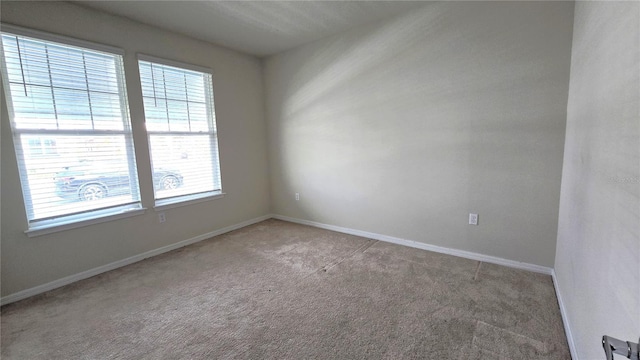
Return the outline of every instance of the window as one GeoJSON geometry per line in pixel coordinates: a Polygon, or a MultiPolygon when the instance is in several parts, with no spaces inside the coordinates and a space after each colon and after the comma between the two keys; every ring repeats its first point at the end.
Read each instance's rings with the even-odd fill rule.
{"type": "Polygon", "coordinates": [[[198,198],[220,194],[221,188],[213,95],[212,74],[207,70],[188,65],[170,63],[145,56],[139,56],[139,67],[144,104],[146,127],[148,134],[153,173],[154,191],[157,206],[198,198]]]}
{"type": "Polygon", "coordinates": [[[28,140],[29,149],[28,151],[31,156],[44,155],[53,155],[57,154],[56,143],[54,139],[50,139],[38,137],[34,138],[28,140]]]}
{"type": "Polygon", "coordinates": [[[27,216],[31,229],[62,224],[114,214],[141,208],[129,114],[124,79],[122,54],[116,49],[3,25],[2,40],[2,75],[13,134],[27,216]]]}

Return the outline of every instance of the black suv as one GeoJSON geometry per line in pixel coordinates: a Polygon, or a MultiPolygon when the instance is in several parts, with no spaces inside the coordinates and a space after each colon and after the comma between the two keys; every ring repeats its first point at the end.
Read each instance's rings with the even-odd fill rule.
{"type": "MultiPolygon", "coordinates": [[[[100,163],[90,162],[92,163],[80,163],[76,165],[67,166],[61,171],[56,173],[54,179],[56,187],[56,194],[60,197],[73,200],[78,200],[89,201],[101,199],[108,196],[128,194],[130,191],[130,178],[128,170],[120,164],[100,163]]],[[[154,169],[153,174],[153,179],[157,190],[167,190],[176,188],[182,186],[183,182],[183,177],[177,170],[154,169]]]]}

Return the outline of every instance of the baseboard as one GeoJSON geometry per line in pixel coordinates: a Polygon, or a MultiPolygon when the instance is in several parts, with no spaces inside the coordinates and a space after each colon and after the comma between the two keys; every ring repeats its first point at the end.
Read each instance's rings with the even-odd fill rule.
{"type": "Polygon", "coordinates": [[[569,321],[568,316],[563,299],[561,293],[556,275],[555,270],[553,270],[551,275],[552,277],[556,295],[558,302],[567,340],[569,347],[571,356],[573,360],[578,360],[577,350],[575,344],[569,321]]]}
{"type": "Polygon", "coordinates": [[[348,234],[382,241],[406,246],[431,251],[460,257],[520,269],[548,275],[552,275],[553,269],[548,267],[501,258],[472,252],[432,245],[412,240],[358,230],[348,228],[325,224],[317,222],[274,214],[273,218],[285,221],[307,225],[320,228],[348,234]]]}
{"type": "Polygon", "coordinates": [[[180,248],[219,235],[266,220],[272,217],[271,215],[265,215],[220,229],[216,230],[185,240],[124,259],[120,260],[66,277],[44,284],[5,296],[0,299],[0,305],[8,304],[70,284],[99,274],[125,266],[154,256],[180,248]]]}
{"type": "MultiPolygon", "coordinates": [[[[249,220],[169,245],[114,262],[44,284],[8,295],[0,298],[0,305],[4,305],[39,294],[112,270],[170,251],[228,232],[272,218],[311,226],[348,234],[358,236],[440,253],[526,270],[549,275],[553,275],[553,269],[538,265],[526,263],[460,250],[437,246],[391,236],[374,233],[342,227],[301,219],[274,214],[275,215],[266,215],[249,220]]],[[[561,306],[565,328],[567,327],[564,310],[561,306]]],[[[568,332],[570,347],[572,346],[571,338],[568,332]]],[[[559,302],[560,295],[556,286],[559,302]]],[[[572,347],[572,356],[574,351],[572,347]]]]}

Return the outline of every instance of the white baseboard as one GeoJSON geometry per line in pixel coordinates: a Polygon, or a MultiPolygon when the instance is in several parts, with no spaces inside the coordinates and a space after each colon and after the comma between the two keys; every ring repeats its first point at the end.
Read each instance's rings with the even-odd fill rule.
{"type": "Polygon", "coordinates": [[[548,267],[501,258],[472,252],[432,245],[416,241],[399,238],[391,236],[374,233],[331,225],[321,223],[317,222],[274,214],[273,218],[285,221],[307,225],[320,228],[348,234],[387,242],[411,247],[436,252],[460,257],[525,270],[548,275],[552,275],[553,269],[548,267]]]}
{"type": "MultiPolygon", "coordinates": [[[[526,263],[460,250],[437,246],[415,241],[374,233],[342,227],[306,220],[277,215],[265,215],[185,240],[124,259],[120,260],[95,268],[5,296],[0,299],[0,306],[17,301],[48,291],[115,269],[170,251],[228,232],[272,218],[311,226],[348,234],[435,252],[516,268],[549,275],[553,275],[553,269],[538,265],[526,263]]],[[[567,323],[565,319],[565,328],[567,323]]]]}
{"type": "Polygon", "coordinates": [[[552,277],[556,295],[558,302],[567,339],[571,356],[573,360],[578,360],[577,350],[575,344],[569,321],[568,316],[559,286],[558,279],[557,281],[555,270],[552,270],[552,277]]]}
{"type": "Polygon", "coordinates": [[[265,215],[220,229],[216,230],[185,240],[124,259],[120,260],[66,277],[44,284],[5,296],[0,299],[0,306],[14,302],[39,294],[103,273],[170,251],[219,235],[250,225],[266,220],[272,217],[271,215],[265,215]]]}

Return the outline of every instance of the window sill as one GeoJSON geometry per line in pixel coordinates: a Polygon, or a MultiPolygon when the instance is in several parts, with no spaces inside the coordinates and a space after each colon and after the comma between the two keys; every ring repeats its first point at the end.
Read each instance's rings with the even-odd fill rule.
{"type": "Polygon", "coordinates": [[[147,208],[135,208],[113,213],[107,213],[99,217],[92,217],[90,218],[86,216],[79,218],[78,217],[53,223],[34,225],[24,233],[29,237],[35,237],[50,234],[83,227],[96,224],[103,223],[144,214],[147,208]]]}
{"type": "Polygon", "coordinates": [[[194,204],[213,200],[218,199],[223,197],[227,194],[216,190],[216,192],[212,192],[203,194],[187,195],[179,197],[174,198],[162,199],[156,200],[156,203],[154,207],[154,211],[160,211],[168,209],[191,205],[194,204]]]}

